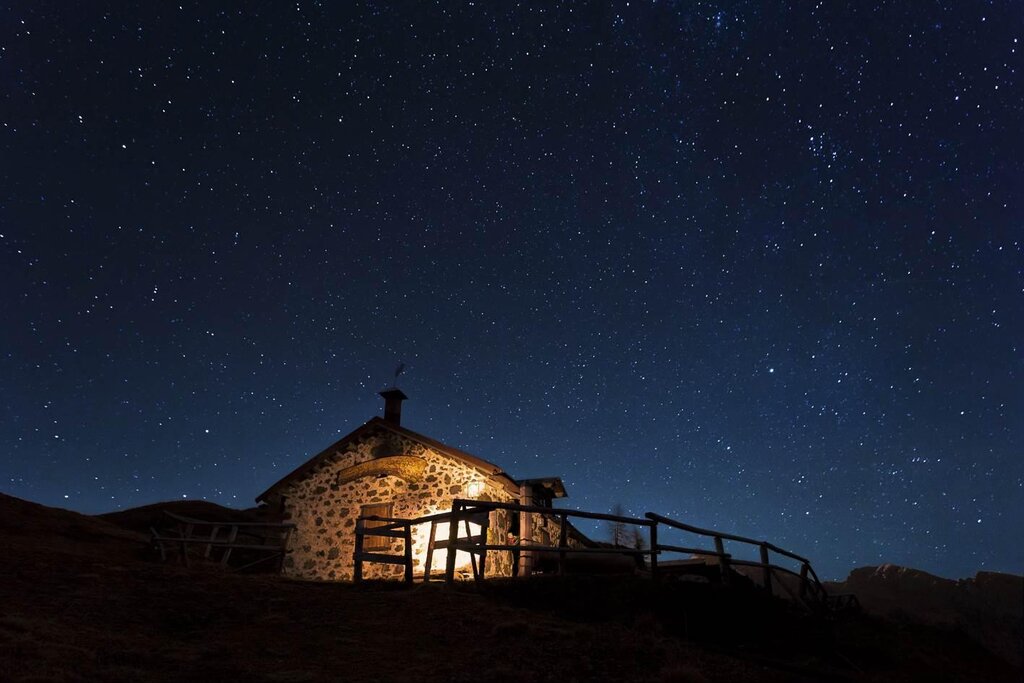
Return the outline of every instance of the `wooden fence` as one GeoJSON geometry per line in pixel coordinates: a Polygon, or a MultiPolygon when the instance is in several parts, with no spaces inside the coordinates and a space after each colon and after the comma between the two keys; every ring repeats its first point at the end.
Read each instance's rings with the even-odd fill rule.
{"type": "Polygon", "coordinates": [[[165,510],[163,514],[167,523],[163,529],[151,528],[151,544],[158,551],[162,561],[166,561],[170,555],[176,555],[180,562],[189,567],[191,554],[206,560],[216,559],[214,553],[219,553],[219,565],[239,571],[266,563],[274,563],[279,570],[287,552],[290,535],[295,527],[293,523],[209,521],[181,516],[165,510]],[[246,556],[242,563],[232,563],[232,555],[236,551],[246,556]]]}
{"type": "Polygon", "coordinates": [[[778,585],[794,600],[811,605],[828,603],[830,597],[820,581],[808,559],[770,543],[727,533],[692,526],[655,513],[647,512],[644,516],[656,524],[652,527],[651,556],[651,572],[656,576],[658,572],[658,554],[662,552],[676,552],[713,558],[718,562],[722,583],[728,583],[733,575],[733,567],[750,567],[760,571],[761,586],[770,594],[774,594],[773,586],[778,585]],[[657,538],[657,524],[701,536],[712,538],[714,550],[678,546],[658,543],[657,538]],[[758,548],[760,558],[758,562],[738,559],[724,549],[726,541],[749,545],[758,548]],[[772,552],[800,563],[799,573],[772,562],[772,552]],[[778,580],[779,574],[796,577],[798,589],[795,593],[787,580],[778,580]]]}
{"type": "Polygon", "coordinates": [[[451,511],[413,519],[371,516],[357,518],[354,558],[354,581],[362,581],[364,562],[404,565],[405,582],[413,583],[412,528],[421,524],[430,524],[423,577],[423,581],[431,581],[433,555],[436,550],[446,550],[445,582],[451,584],[456,580],[456,556],[459,551],[469,553],[474,580],[484,581],[488,552],[507,551],[513,553],[514,568],[532,553],[543,553],[557,557],[557,573],[565,574],[568,555],[621,555],[642,558],[651,578],[656,581],[678,569],[670,565],[659,565],[659,556],[666,553],[681,553],[700,558],[713,558],[718,580],[726,584],[739,576],[735,568],[752,568],[763,589],[774,595],[776,585],[790,598],[812,609],[856,606],[856,597],[828,595],[808,559],[767,542],[693,526],[650,512],[642,519],[601,513],[521,505],[516,503],[455,499],[451,511]],[[558,521],[559,537],[556,545],[542,545],[525,538],[516,543],[487,543],[490,512],[496,510],[541,515],[558,521]],[[572,518],[595,520],[630,525],[648,530],[648,548],[597,546],[572,547],[568,542],[572,518]],[[659,526],[690,533],[712,540],[713,549],[673,545],[659,542],[659,526]],[[363,552],[364,536],[378,536],[403,539],[404,546],[402,555],[363,552]],[[725,550],[725,542],[749,545],[758,548],[760,561],[741,560],[725,550]],[[773,553],[799,563],[799,573],[773,562],[773,553]],[[438,525],[448,523],[447,538],[437,538],[438,525]],[[480,533],[473,533],[471,524],[480,526],[480,533]]]}

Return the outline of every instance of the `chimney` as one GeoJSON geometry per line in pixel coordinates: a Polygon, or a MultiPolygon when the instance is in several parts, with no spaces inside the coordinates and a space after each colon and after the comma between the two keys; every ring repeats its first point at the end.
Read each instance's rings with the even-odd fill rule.
{"type": "Polygon", "coordinates": [[[385,390],[379,393],[385,400],[384,419],[396,425],[400,425],[401,419],[401,411],[402,401],[409,399],[401,390],[396,387],[385,390]]]}

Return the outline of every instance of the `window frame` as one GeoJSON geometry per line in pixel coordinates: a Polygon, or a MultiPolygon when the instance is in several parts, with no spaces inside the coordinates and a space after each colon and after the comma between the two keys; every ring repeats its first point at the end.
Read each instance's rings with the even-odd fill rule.
{"type": "MultiPolygon", "coordinates": [[[[385,517],[393,517],[393,502],[377,503],[365,504],[360,506],[360,517],[374,516],[385,517]],[[376,508],[378,510],[371,512],[367,510],[371,508],[376,508]],[[379,511],[380,507],[384,509],[383,513],[379,511]]],[[[383,536],[374,536],[364,535],[363,540],[363,551],[389,549],[391,542],[391,538],[383,536]]],[[[372,528],[386,525],[388,522],[368,520],[364,522],[364,529],[372,528]]]]}

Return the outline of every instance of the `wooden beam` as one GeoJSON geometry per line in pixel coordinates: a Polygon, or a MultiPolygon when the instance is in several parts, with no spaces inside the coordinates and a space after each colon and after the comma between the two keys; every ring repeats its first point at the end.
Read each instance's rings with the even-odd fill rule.
{"type": "MultiPolygon", "coordinates": [[[[523,483],[520,488],[519,526],[518,535],[521,543],[532,544],[532,506],[528,505],[530,498],[530,485],[523,483]]],[[[520,551],[520,559],[518,564],[519,576],[530,577],[534,565],[533,556],[530,551],[524,549],[520,551]]]]}
{"type": "MultiPolygon", "coordinates": [[[[486,538],[482,535],[468,536],[461,536],[456,541],[456,547],[460,550],[467,551],[469,546],[478,545],[485,542],[486,538]]],[[[449,546],[449,540],[445,539],[438,539],[435,544],[435,549],[447,549],[449,546]]]]}
{"type": "MultiPolygon", "coordinates": [[[[472,546],[474,545],[470,539],[472,538],[469,523],[465,518],[462,522],[463,523],[466,535],[467,536],[461,539],[459,545],[466,545],[468,550],[470,551],[470,560],[474,578],[474,580],[478,580],[478,571],[476,557],[476,549],[472,546]]],[[[456,548],[456,553],[458,550],[458,545],[456,548]]]]}
{"type": "Polygon", "coordinates": [[[448,548],[446,560],[446,565],[445,582],[450,585],[454,583],[457,550],[455,546],[457,539],[459,518],[461,511],[461,501],[457,500],[453,502],[453,506],[449,523],[449,531],[448,548]]]}
{"type": "Polygon", "coordinates": [[[568,527],[566,514],[560,515],[560,529],[558,545],[559,549],[558,564],[558,572],[559,576],[564,576],[565,572],[566,551],[567,543],[567,535],[568,527]]]}
{"type": "Polygon", "coordinates": [[[654,522],[662,523],[681,530],[700,535],[715,537],[720,537],[726,540],[741,542],[753,545],[759,545],[764,542],[771,551],[781,554],[800,562],[809,562],[805,558],[769,543],[732,534],[692,526],[652,512],[647,512],[644,516],[654,522]]]}
{"type": "Polygon", "coordinates": [[[405,566],[405,583],[412,586],[413,580],[413,546],[411,528],[411,524],[407,522],[404,532],[404,540],[405,550],[404,554],[405,566]]]}
{"type": "Polygon", "coordinates": [[[485,580],[487,553],[487,539],[490,527],[490,517],[489,513],[482,527],[481,526],[483,543],[480,547],[480,579],[481,581],[485,580]]]}
{"type": "Polygon", "coordinates": [[[289,522],[282,523],[268,522],[210,522],[182,516],[163,510],[164,514],[174,520],[186,524],[209,526],[217,525],[220,526],[225,526],[229,524],[240,527],[256,527],[279,528],[295,528],[297,524],[289,522]]]}
{"type": "MultiPolygon", "coordinates": [[[[227,541],[231,545],[225,549],[221,561],[222,566],[228,566],[229,559],[233,549],[233,547],[237,540],[238,527],[232,526],[229,532],[227,541]]],[[[284,549],[282,546],[282,553],[284,549]]]]}
{"type": "MultiPolygon", "coordinates": [[[[506,503],[494,501],[482,501],[467,499],[455,499],[468,510],[491,510],[502,509],[520,512],[538,513],[544,515],[556,515],[564,513],[571,517],[577,517],[596,520],[615,521],[641,526],[651,526],[654,522],[647,519],[625,517],[602,513],[598,513],[547,507],[534,506],[514,503],[506,503]]],[[[416,521],[425,521],[423,518],[416,521]]]]}
{"type": "MultiPolygon", "coordinates": [[[[556,546],[547,546],[535,544],[487,544],[472,547],[472,552],[480,552],[484,549],[488,551],[507,551],[523,550],[535,551],[540,553],[547,552],[555,555],[560,549],[556,546]]],[[[617,548],[589,548],[585,547],[577,548],[567,546],[563,551],[568,554],[579,554],[583,555],[592,554],[641,555],[648,555],[651,551],[623,547],[617,548]]],[[[458,550],[464,552],[471,552],[469,548],[463,547],[458,550]]],[[[664,549],[673,547],[662,545],[658,547],[664,549]]],[[[706,554],[714,555],[716,553],[708,552],[706,554]]],[[[466,539],[458,539],[461,541],[466,539]]]]}
{"type": "Polygon", "coordinates": [[[656,547],[660,551],[675,552],[703,556],[732,558],[729,553],[720,553],[717,551],[713,551],[697,548],[661,544],[656,547]]]}
{"type": "Polygon", "coordinates": [[[364,527],[363,536],[373,536],[395,538],[405,538],[405,531],[390,528],[384,529],[377,527],[364,527]]]}
{"type": "Polygon", "coordinates": [[[658,581],[658,546],[657,523],[655,523],[650,526],[649,533],[650,563],[650,571],[652,580],[658,581]]]}
{"type": "MultiPolygon", "coordinates": [[[[217,536],[220,529],[220,525],[213,525],[210,532],[209,537],[209,541],[213,541],[217,540],[217,536]]],[[[207,544],[203,555],[205,559],[209,559],[212,548],[212,544],[207,544]]]]}
{"type": "Polygon", "coordinates": [[[356,519],[355,535],[354,556],[353,582],[358,583],[362,581],[362,573],[363,539],[364,523],[362,519],[356,519]]]}
{"type": "Polygon", "coordinates": [[[192,538],[192,533],[194,529],[194,524],[190,523],[186,523],[184,529],[181,534],[182,543],[181,544],[183,561],[186,567],[190,566],[188,555],[188,548],[186,543],[186,539],[191,540],[196,540],[192,538]]]}
{"type": "Polygon", "coordinates": [[[171,542],[178,544],[186,544],[211,545],[215,547],[231,549],[262,550],[271,550],[280,551],[282,546],[279,544],[250,544],[234,542],[223,540],[212,542],[204,538],[189,538],[158,536],[154,536],[152,540],[171,542]]]}
{"type": "Polygon", "coordinates": [[[730,582],[729,577],[729,557],[724,550],[723,538],[719,535],[714,536],[714,542],[717,554],[719,558],[719,564],[721,575],[722,583],[727,584],[730,582]]]}
{"type": "Polygon", "coordinates": [[[433,519],[430,523],[430,528],[426,554],[423,581],[426,583],[430,581],[430,575],[435,545],[437,521],[433,519]]]}
{"type": "Polygon", "coordinates": [[[364,552],[359,554],[359,559],[362,561],[378,563],[393,564],[402,565],[406,563],[405,556],[391,555],[364,552]]]}
{"type": "Polygon", "coordinates": [[[151,543],[155,543],[161,558],[161,562],[166,562],[166,552],[162,537],[158,533],[154,527],[150,527],[151,535],[151,543]]]}
{"type": "Polygon", "coordinates": [[[769,556],[769,549],[767,543],[762,543],[760,546],[760,556],[762,567],[762,576],[764,587],[770,595],[773,594],[772,583],[772,575],[769,556]]]}

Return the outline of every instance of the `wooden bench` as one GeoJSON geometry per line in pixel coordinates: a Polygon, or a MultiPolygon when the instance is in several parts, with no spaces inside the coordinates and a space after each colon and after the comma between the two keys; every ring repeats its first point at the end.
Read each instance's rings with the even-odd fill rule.
{"type": "Polygon", "coordinates": [[[151,544],[159,553],[162,561],[166,561],[172,553],[186,566],[190,566],[190,555],[199,552],[204,560],[211,560],[215,551],[219,552],[219,565],[239,571],[267,562],[276,561],[280,570],[288,551],[288,542],[295,525],[290,523],[260,522],[207,521],[182,516],[164,510],[169,526],[161,530],[151,527],[151,544]],[[230,561],[234,551],[242,551],[247,554],[254,554],[259,557],[240,566],[231,566],[230,561]]]}

